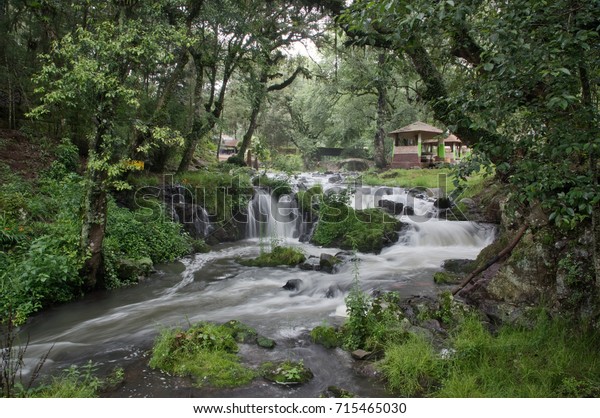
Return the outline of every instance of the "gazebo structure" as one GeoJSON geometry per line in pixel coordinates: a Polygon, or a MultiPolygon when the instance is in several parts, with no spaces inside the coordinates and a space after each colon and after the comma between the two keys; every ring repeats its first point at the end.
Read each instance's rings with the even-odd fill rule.
{"type": "Polygon", "coordinates": [[[424,140],[423,143],[422,162],[425,156],[427,160],[431,159],[432,162],[453,162],[459,159],[467,152],[467,148],[463,144],[461,140],[455,135],[451,134],[445,138],[441,137],[432,139],[424,140]]]}
{"type": "Polygon", "coordinates": [[[443,131],[435,127],[422,122],[416,122],[396,130],[389,133],[389,136],[394,137],[394,144],[391,168],[421,168],[422,156],[426,159],[425,163],[432,163],[433,155],[423,155],[423,141],[430,140],[443,133],[443,131]]]}

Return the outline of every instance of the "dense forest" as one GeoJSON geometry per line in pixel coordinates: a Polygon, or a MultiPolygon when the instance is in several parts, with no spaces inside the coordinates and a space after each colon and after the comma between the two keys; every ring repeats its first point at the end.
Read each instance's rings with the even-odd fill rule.
{"type": "MultiPolygon", "coordinates": [[[[3,396],[25,396],[30,388],[18,390],[14,383],[25,354],[16,348],[20,328],[45,309],[76,300],[89,293],[127,287],[153,271],[153,266],[211,250],[211,246],[248,238],[247,209],[263,187],[277,198],[290,195],[303,219],[318,219],[309,241],[317,247],[376,254],[397,242],[403,226],[397,212],[348,207],[348,193],[328,194],[317,186],[291,190],[302,172],[329,172],[336,163],[361,162],[370,168],[355,177],[361,184],[442,189],[449,204],[448,220],[493,222],[497,228],[496,240],[482,252],[426,314],[410,319],[393,293],[373,298],[358,289],[358,266],[346,297],[348,320],[342,327],[317,326],[311,333],[314,342],[377,354],[390,391],[408,396],[598,396],[600,386],[592,353],[600,312],[600,99],[600,1],[342,0],[110,0],[0,0],[0,312],[3,340],[0,385],[3,396]],[[457,164],[440,164],[433,170],[390,170],[394,144],[389,132],[417,121],[430,123],[459,138],[471,152],[457,164]],[[581,359],[581,365],[563,362],[529,392],[499,391],[477,383],[484,379],[511,387],[516,384],[499,375],[470,376],[466,369],[502,369],[512,359],[495,345],[496,337],[528,354],[562,343],[565,355],[581,359]],[[424,322],[426,317],[440,322],[454,350],[480,353],[448,367],[435,355],[436,344],[420,339],[398,325],[401,319],[424,322]],[[181,188],[202,211],[204,227],[184,220],[186,207],[173,203],[181,188]],[[236,140],[236,147],[219,162],[228,137],[236,140]],[[322,159],[323,150],[341,149],[337,159],[322,159]],[[419,358],[421,370],[401,359],[407,357],[419,358]],[[532,334],[541,345],[524,348],[532,334]],[[440,185],[447,174],[454,181],[440,185]],[[491,323],[491,335],[482,323],[491,323]]],[[[176,374],[172,349],[186,339],[211,336],[210,352],[227,359],[232,381],[250,382],[258,372],[236,370],[239,329],[202,323],[184,331],[171,331],[158,337],[150,366],[176,374]]],[[[259,257],[244,265],[263,266],[297,265],[306,261],[302,252],[278,244],[276,237],[261,236],[259,257]],[[271,237],[271,253],[262,249],[271,237]]],[[[47,384],[35,393],[54,397],[47,384]]],[[[523,369],[535,370],[539,365],[530,359],[523,369]]]]}

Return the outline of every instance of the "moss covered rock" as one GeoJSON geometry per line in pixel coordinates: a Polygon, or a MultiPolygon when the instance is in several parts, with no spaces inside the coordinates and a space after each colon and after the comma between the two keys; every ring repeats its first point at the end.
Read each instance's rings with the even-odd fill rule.
{"type": "Polygon", "coordinates": [[[433,276],[434,282],[441,285],[448,284],[455,284],[459,283],[461,279],[460,278],[459,276],[453,273],[447,272],[436,272],[433,276]]]}
{"type": "Polygon", "coordinates": [[[395,243],[398,239],[398,232],[403,228],[403,223],[379,209],[354,210],[342,203],[328,205],[321,209],[319,221],[311,240],[312,243],[321,246],[339,248],[347,250],[355,249],[361,252],[370,253],[379,253],[384,247],[395,243]]]}
{"type": "Polygon", "coordinates": [[[264,253],[253,259],[245,260],[239,260],[240,263],[247,266],[260,267],[291,266],[295,266],[305,261],[306,257],[301,251],[294,248],[281,246],[276,246],[269,252],[264,253]]]}

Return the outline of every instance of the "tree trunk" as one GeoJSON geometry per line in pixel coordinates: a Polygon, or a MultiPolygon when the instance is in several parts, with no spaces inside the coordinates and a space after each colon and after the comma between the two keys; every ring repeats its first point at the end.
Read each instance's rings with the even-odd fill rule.
{"type": "Polygon", "coordinates": [[[183,173],[188,170],[192,162],[194,154],[201,138],[210,132],[215,123],[207,122],[203,122],[199,120],[195,120],[192,129],[186,140],[186,144],[177,172],[179,174],[183,173]]]}
{"type": "Polygon", "coordinates": [[[237,155],[240,159],[244,160],[246,152],[251,144],[252,137],[255,131],[258,124],[258,116],[260,112],[263,102],[262,98],[257,98],[253,104],[251,113],[249,126],[244,135],[237,155]]]}
{"type": "Polygon", "coordinates": [[[387,87],[385,83],[385,77],[383,77],[383,67],[385,63],[385,54],[381,53],[379,56],[378,64],[380,72],[379,76],[380,80],[377,84],[376,87],[378,95],[377,106],[377,128],[374,139],[374,158],[375,166],[380,169],[384,169],[387,165],[385,150],[385,127],[387,112],[387,87]]]}
{"type": "Polygon", "coordinates": [[[107,195],[103,184],[104,178],[103,172],[99,173],[91,172],[88,187],[86,194],[84,206],[81,249],[86,256],[81,273],[85,280],[85,287],[89,289],[100,288],[104,286],[103,273],[103,242],[105,235],[107,211],[107,195]]]}
{"type": "MultiPolygon", "coordinates": [[[[598,161],[596,148],[593,146],[593,142],[599,133],[597,125],[594,121],[595,119],[595,111],[593,103],[591,83],[585,62],[581,62],[579,66],[579,75],[581,86],[583,111],[580,116],[584,118],[583,127],[590,143],[588,161],[588,169],[589,175],[592,180],[592,186],[597,193],[600,188],[599,179],[598,161]]],[[[600,209],[597,204],[593,209],[591,214],[592,226],[592,245],[593,265],[595,276],[596,287],[600,296],[600,209]]]]}

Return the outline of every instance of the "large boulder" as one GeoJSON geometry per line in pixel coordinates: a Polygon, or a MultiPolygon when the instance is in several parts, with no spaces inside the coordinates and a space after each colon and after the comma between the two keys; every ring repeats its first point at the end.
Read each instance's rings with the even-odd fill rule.
{"type": "Polygon", "coordinates": [[[141,257],[143,258],[135,259],[125,258],[117,260],[116,267],[117,277],[122,281],[138,281],[139,279],[147,277],[153,271],[153,261],[148,257],[141,257]]]}
{"type": "Polygon", "coordinates": [[[400,202],[397,202],[386,199],[382,199],[377,202],[377,206],[382,208],[394,215],[401,215],[403,212],[404,208],[404,204],[400,202]]]}
{"type": "Polygon", "coordinates": [[[299,290],[303,282],[301,279],[291,279],[286,282],[286,283],[282,288],[286,290],[292,291],[295,290],[299,290]]]}

